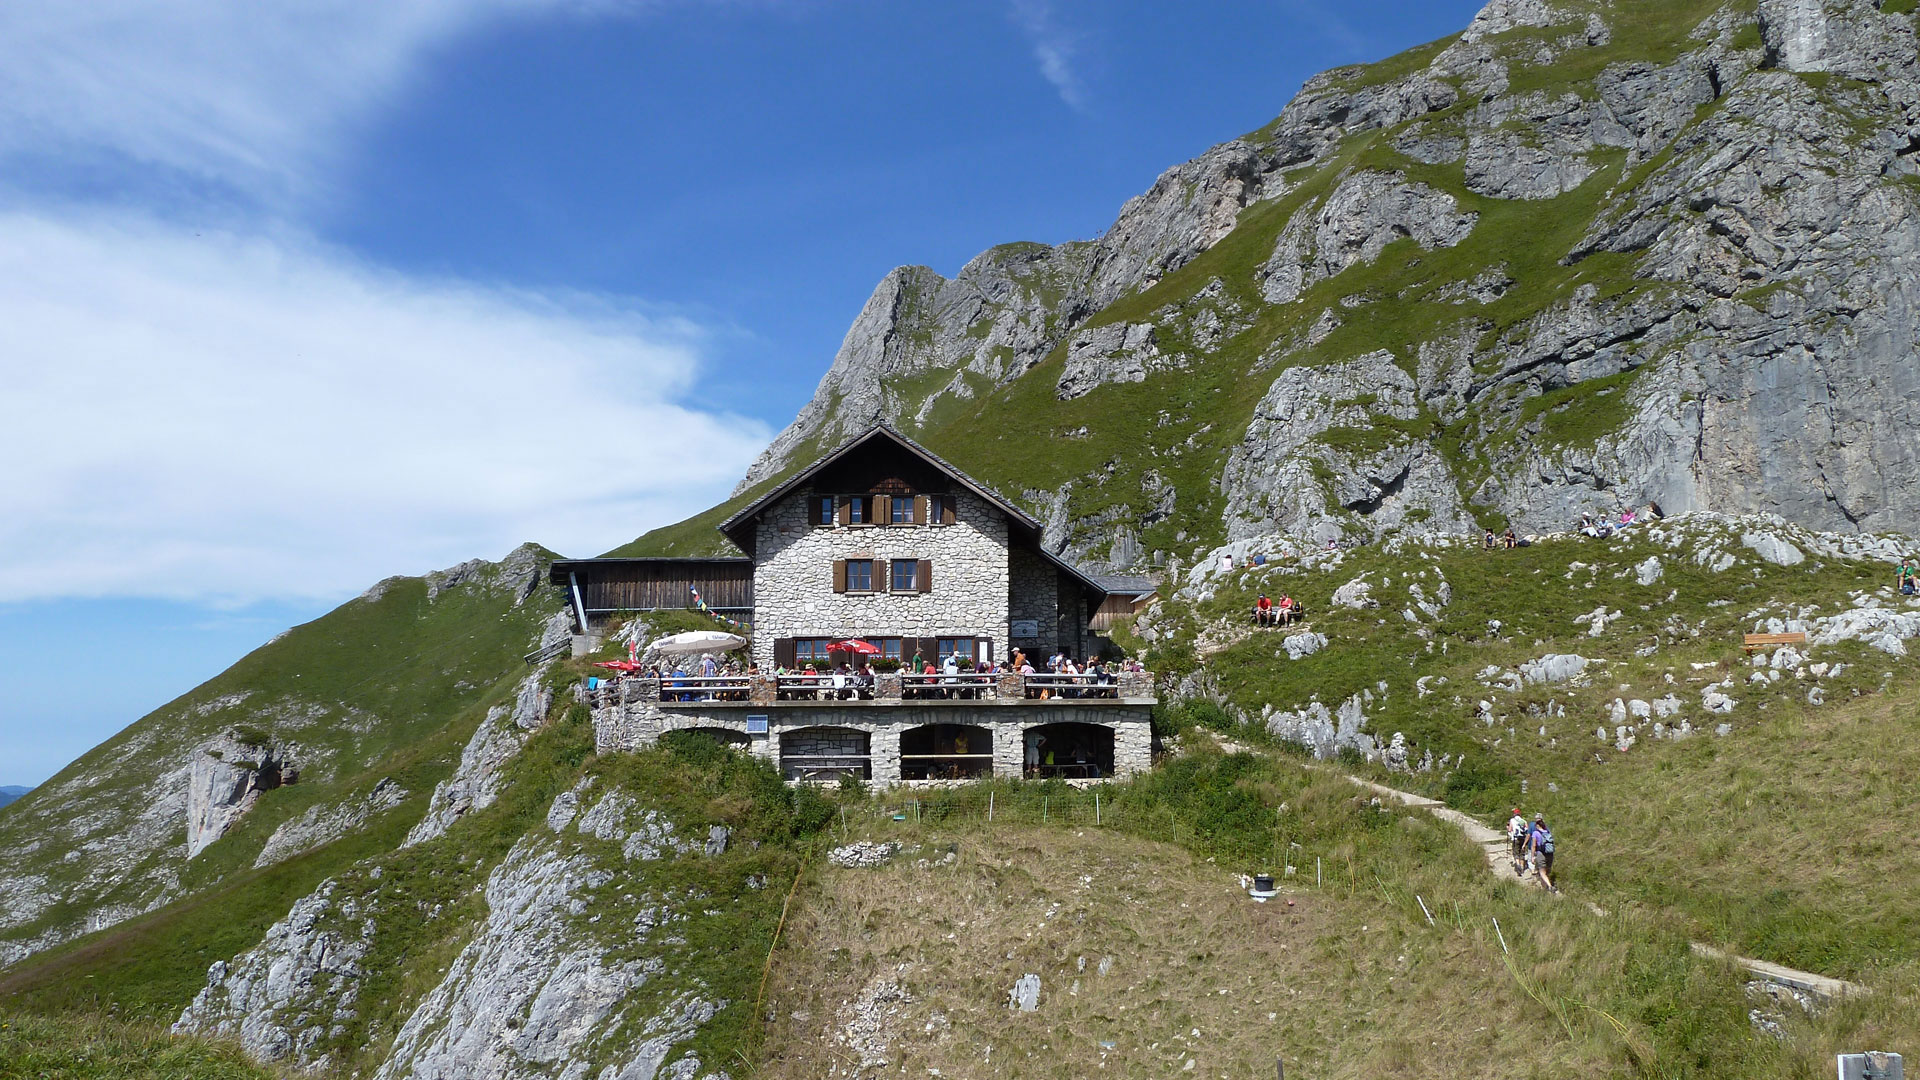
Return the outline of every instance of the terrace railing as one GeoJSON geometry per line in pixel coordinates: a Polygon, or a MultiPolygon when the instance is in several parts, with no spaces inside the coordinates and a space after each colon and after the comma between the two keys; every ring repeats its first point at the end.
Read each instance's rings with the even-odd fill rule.
{"type": "Polygon", "coordinates": [[[989,701],[1002,703],[1149,700],[1156,696],[1151,672],[1121,672],[1104,678],[1088,675],[989,673],[953,674],[880,673],[869,682],[854,677],[819,674],[692,676],[665,676],[657,679],[625,678],[600,682],[590,693],[595,706],[637,701],[657,701],[664,704],[731,703],[761,705],[788,702],[860,701],[881,704],[946,701],[989,701]]]}

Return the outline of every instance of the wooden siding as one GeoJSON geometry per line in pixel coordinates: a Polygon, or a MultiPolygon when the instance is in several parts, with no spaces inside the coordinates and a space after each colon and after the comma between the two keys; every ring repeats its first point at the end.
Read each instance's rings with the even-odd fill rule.
{"type": "Polygon", "coordinates": [[[694,588],[712,609],[749,612],[753,606],[753,565],[747,560],[691,560],[591,561],[557,565],[555,577],[564,587],[569,573],[578,582],[584,607],[590,612],[677,609],[692,607],[694,588]]]}

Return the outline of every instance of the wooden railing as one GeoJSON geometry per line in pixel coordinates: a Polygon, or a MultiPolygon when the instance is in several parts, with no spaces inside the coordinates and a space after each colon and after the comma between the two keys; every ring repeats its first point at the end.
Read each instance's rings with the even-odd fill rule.
{"type": "Polygon", "coordinates": [[[1031,674],[968,672],[953,674],[880,673],[868,680],[852,675],[816,674],[681,676],[615,679],[599,683],[591,692],[596,706],[631,701],[656,701],[666,704],[724,703],[767,705],[781,702],[854,701],[881,704],[946,701],[991,701],[1000,703],[1150,700],[1155,696],[1153,675],[1148,672],[1122,672],[1103,676],[1044,673],[1031,674]]]}

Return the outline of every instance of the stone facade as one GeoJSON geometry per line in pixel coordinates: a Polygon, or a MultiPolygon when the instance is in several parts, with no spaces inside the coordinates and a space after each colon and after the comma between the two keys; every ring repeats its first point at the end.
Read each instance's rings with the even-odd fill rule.
{"type": "Polygon", "coordinates": [[[1008,640],[1009,530],[1005,513],[964,489],[955,493],[955,523],[942,525],[817,525],[811,521],[815,498],[838,492],[817,492],[807,484],[764,510],[756,523],[754,659],[763,670],[772,670],[775,639],[821,637],[958,637],[991,639],[998,660],[1008,640]],[[920,593],[885,592],[887,565],[893,559],[927,560],[931,566],[931,591],[920,593]],[[875,592],[836,592],[833,566],[838,559],[874,559],[875,592]]]}
{"type": "Polygon", "coordinates": [[[1008,600],[1010,624],[1031,624],[1036,633],[1009,634],[1009,646],[1024,649],[1039,668],[1055,648],[1072,643],[1061,640],[1058,622],[1058,573],[1057,568],[1035,552],[1022,549],[1009,553],[1011,590],[1008,600]]]}
{"type": "Polygon", "coordinates": [[[597,693],[590,698],[598,752],[633,751],[653,746],[663,733],[676,730],[713,729],[749,734],[748,752],[776,763],[795,753],[826,756],[848,754],[851,743],[844,732],[866,736],[871,781],[884,785],[901,784],[901,735],[924,725],[971,725],[990,732],[994,776],[1016,777],[1022,774],[1026,734],[1034,729],[1059,724],[1082,724],[1112,731],[1112,776],[1123,778],[1147,771],[1151,764],[1151,683],[1137,675],[1117,699],[1045,702],[1016,700],[785,702],[765,706],[740,702],[660,703],[645,680],[626,680],[619,689],[597,693]],[[768,717],[767,733],[748,733],[748,715],[768,717]]]}

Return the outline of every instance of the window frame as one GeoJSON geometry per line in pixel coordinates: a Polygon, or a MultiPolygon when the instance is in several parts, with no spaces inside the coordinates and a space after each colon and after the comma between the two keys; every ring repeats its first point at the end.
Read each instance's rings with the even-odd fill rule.
{"type": "Polygon", "coordinates": [[[943,667],[947,655],[956,655],[970,662],[976,658],[977,641],[972,637],[941,637],[936,639],[935,662],[937,667],[943,667]],[[965,646],[963,650],[957,646],[965,646]]]}
{"type": "Polygon", "coordinates": [[[887,495],[889,511],[887,525],[911,525],[915,523],[914,518],[915,497],[910,495],[887,495]]]}
{"type": "Polygon", "coordinates": [[[812,523],[817,526],[831,526],[837,524],[837,508],[839,504],[837,497],[830,495],[820,495],[815,497],[815,503],[812,523]]]}
{"type": "Polygon", "coordinates": [[[847,525],[864,525],[869,523],[864,520],[868,513],[868,499],[858,496],[844,496],[845,504],[848,508],[847,525]]]}
{"type": "Polygon", "coordinates": [[[829,653],[827,647],[833,639],[825,637],[792,638],[794,649],[794,667],[803,667],[809,662],[817,665],[829,663],[829,653]],[[814,653],[817,647],[818,653],[814,653]]]}
{"type": "Polygon", "coordinates": [[[876,592],[873,580],[873,565],[876,560],[871,558],[861,559],[850,558],[845,560],[846,572],[846,592],[863,594],[876,592]],[[865,586],[856,585],[856,567],[865,567],[865,586]]]}
{"type": "Polygon", "coordinates": [[[920,560],[913,558],[894,558],[889,560],[889,573],[888,577],[889,591],[896,593],[920,593],[918,568],[920,560]],[[902,584],[901,575],[903,568],[906,572],[906,582],[902,584]]]}

